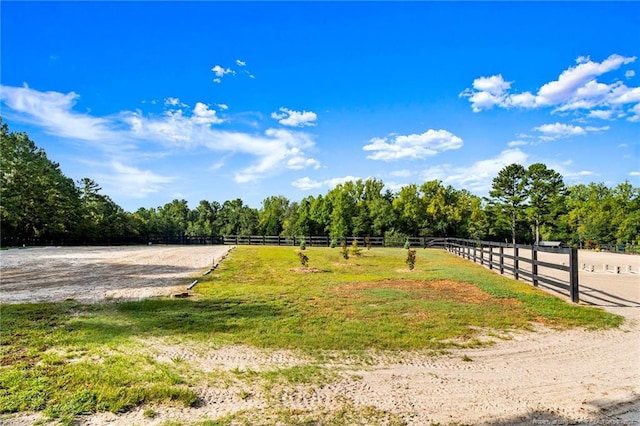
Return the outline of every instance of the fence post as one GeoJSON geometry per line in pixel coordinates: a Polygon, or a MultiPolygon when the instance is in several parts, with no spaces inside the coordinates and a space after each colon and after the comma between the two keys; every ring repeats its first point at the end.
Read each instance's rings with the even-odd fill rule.
{"type": "Polygon", "coordinates": [[[532,245],[531,249],[532,251],[532,280],[534,287],[538,287],[538,274],[537,253],[537,249],[535,245],[532,245]]]}
{"type": "Polygon", "coordinates": [[[570,290],[571,298],[573,303],[579,303],[579,288],[578,259],[578,251],[575,247],[571,247],[570,252],[570,290]]]}
{"type": "Polygon", "coordinates": [[[492,270],[493,270],[493,247],[491,244],[489,247],[489,269],[492,270]]]}
{"type": "Polygon", "coordinates": [[[519,280],[519,248],[514,243],[514,276],[515,280],[519,280]]]}
{"type": "Polygon", "coordinates": [[[480,245],[480,262],[481,266],[484,266],[484,247],[481,242],[480,245]]]}
{"type": "Polygon", "coordinates": [[[501,275],[504,274],[504,247],[501,245],[499,248],[500,259],[499,264],[500,273],[501,275]]]}

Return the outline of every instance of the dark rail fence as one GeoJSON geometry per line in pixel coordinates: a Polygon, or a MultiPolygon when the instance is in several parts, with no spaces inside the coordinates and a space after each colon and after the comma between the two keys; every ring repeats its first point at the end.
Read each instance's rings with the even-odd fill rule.
{"type": "Polygon", "coordinates": [[[454,238],[433,238],[428,243],[428,247],[441,247],[457,255],[503,274],[510,274],[517,280],[522,280],[530,282],[537,288],[541,283],[566,291],[574,303],[579,303],[578,253],[577,249],[572,247],[532,245],[523,245],[454,238]],[[540,259],[540,253],[550,254],[556,256],[544,255],[545,259],[540,259]]]}

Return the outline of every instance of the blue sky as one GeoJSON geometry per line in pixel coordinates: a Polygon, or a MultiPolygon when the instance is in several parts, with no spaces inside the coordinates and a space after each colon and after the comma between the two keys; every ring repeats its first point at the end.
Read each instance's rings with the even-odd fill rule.
{"type": "Polygon", "coordinates": [[[241,2],[1,2],[1,115],[12,131],[26,131],[74,181],[89,176],[102,186],[103,192],[128,211],[162,205],[176,198],[188,200],[192,209],[200,200],[223,201],[238,198],[255,208],[268,196],[283,195],[294,201],[324,193],[346,179],[376,177],[394,192],[405,184],[437,179],[448,185],[486,196],[493,178],[506,164],[543,162],[563,175],[567,184],[603,182],[611,187],[627,180],[638,186],[640,171],[640,3],[396,2],[353,3],[241,2]]]}

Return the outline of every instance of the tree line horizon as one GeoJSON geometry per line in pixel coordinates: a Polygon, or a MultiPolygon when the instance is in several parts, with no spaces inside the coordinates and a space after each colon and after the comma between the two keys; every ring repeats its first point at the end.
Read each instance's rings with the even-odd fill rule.
{"type": "Polygon", "coordinates": [[[383,236],[396,238],[409,237],[452,237],[518,243],[534,243],[542,240],[561,241],[574,246],[587,248],[618,243],[640,245],[640,189],[627,181],[610,188],[603,183],[578,184],[567,186],[559,173],[539,162],[525,167],[516,163],[505,166],[493,179],[489,197],[480,197],[464,189],[456,189],[437,180],[408,184],[395,193],[386,188],[382,180],[374,178],[344,182],[322,194],[292,201],[281,195],[269,196],[262,201],[260,209],[249,207],[239,198],[222,202],[203,200],[192,210],[186,200],[174,200],[156,208],[140,208],[134,212],[126,212],[102,191],[98,183],[87,177],[75,182],[64,175],[59,166],[24,133],[11,132],[0,116],[1,143],[0,226],[3,247],[33,240],[63,240],[79,244],[88,244],[131,238],[249,235],[282,236],[328,236],[337,242],[347,237],[383,236]]]}

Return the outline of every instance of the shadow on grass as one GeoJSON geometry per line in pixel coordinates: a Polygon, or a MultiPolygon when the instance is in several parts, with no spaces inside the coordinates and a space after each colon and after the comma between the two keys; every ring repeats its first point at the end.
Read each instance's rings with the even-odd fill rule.
{"type": "MultiPolygon", "coordinates": [[[[275,304],[263,301],[259,301],[236,298],[219,298],[208,300],[149,299],[138,302],[131,302],[121,303],[114,306],[115,315],[122,323],[111,324],[116,326],[116,333],[128,335],[181,336],[211,336],[230,333],[241,334],[255,328],[256,323],[271,319],[280,315],[281,311],[275,304]]],[[[89,331],[96,325],[82,321],[70,326],[77,327],[83,327],[89,331]]],[[[106,321],[106,326],[110,324],[111,316],[97,315],[93,320],[106,321]]]]}
{"type": "Polygon", "coordinates": [[[236,334],[241,335],[252,332],[260,323],[271,320],[282,314],[282,309],[274,302],[236,298],[222,298],[207,300],[163,299],[150,299],[134,302],[114,302],[101,305],[85,305],[74,302],[46,304],[2,305],[2,327],[8,334],[6,343],[18,343],[17,340],[23,340],[23,344],[31,345],[38,341],[42,347],[60,344],[66,345],[105,344],[123,342],[132,337],[159,336],[212,337],[236,334]]]}

